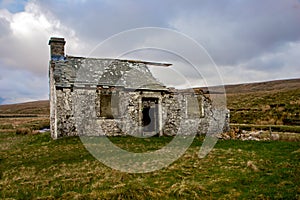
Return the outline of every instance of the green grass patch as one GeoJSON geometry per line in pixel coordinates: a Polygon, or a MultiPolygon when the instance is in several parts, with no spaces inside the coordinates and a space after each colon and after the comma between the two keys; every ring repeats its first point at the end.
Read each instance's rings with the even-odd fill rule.
{"type": "MultiPolygon", "coordinates": [[[[56,140],[52,140],[49,133],[34,135],[16,135],[12,133],[0,133],[0,189],[1,187],[0,198],[31,199],[41,198],[46,199],[97,199],[220,199],[277,199],[300,199],[300,172],[299,168],[300,152],[300,142],[272,141],[268,142],[219,140],[212,152],[202,159],[198,159],[198,152],[204,137],[197,137],[191,146],[183,156],[169,166],[158,171],[142,174],[136,174],[124,173],[110,168],[102,164],[89,154],[78,137],[69,137],[56,140]]],[[[169,137],[157,137],[145,139],[130,137],[114,137],[109,139],[121,148],[134,152],[142,152],[156,150],[169,143],[173,138],[169,137]]]]}
{"type": "Polygon", "coordinates": [[[124,136],[122,137],[111,137],[109,138],[112,143],[121,148],[128,151],[138,153],[153,151],[157,150],[168,144],[168,143],[172,141],[173,137],[165,136],[167,137],[160,137],[144,138],[140,138],[129,136],[124,136]]]}

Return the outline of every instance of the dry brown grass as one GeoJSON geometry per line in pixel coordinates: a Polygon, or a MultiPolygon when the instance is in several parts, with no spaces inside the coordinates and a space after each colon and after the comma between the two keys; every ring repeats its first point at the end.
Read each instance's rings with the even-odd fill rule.
{"type": "Polygon", "coordinates": [[[29,128],[17,128],[16,130],[16,134],[19,135],[23,135],[32,134],[32,130],[29,128]]]}
{"type": "Polygon", "coordinates": [[[41,117],[30,117],[12,118],[0,118],[0,129],[13,129],[15,130],[21,128],[29,128],[33,130],[37,130],[41,128],[49,126],[50,122],[49,118],[48,116],[45,116],[41,117]]]}

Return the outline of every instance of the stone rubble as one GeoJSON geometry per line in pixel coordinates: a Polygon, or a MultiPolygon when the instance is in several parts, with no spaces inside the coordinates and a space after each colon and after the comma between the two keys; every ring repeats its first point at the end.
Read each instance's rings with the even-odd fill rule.
{"type": "Polygon", "coordinates": [[[240,140],[245,141],[249,140],[256,141],[262,141],[279,140],[281,135],[273,133],[269,131],[265,131],[259,130],[260,131],[255,130],[251,131],[242,130],[238,128],[232,128],[230,131],[219,134],[218,133],[218,137],[219,139],[228,140],[232,139],[235,140],[240,140]]]}

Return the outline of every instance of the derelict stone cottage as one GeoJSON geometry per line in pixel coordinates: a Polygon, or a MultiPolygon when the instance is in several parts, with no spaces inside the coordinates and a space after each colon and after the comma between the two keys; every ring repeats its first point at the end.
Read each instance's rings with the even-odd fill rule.
{"type": "MultiPolygon", "coordinates": [[[[149,69],[151,67],[170,67],[172,64],[133,60],[76,57],[65,55],[64,48],[66,41],[62,38],[56,38],[52,37],[49,42],[51,54],[49,69],[50,95],[50,121],[51,135],[54,139],[66,136],[79,135],[106,135],[110,136],[123,135],[133,135],[142,137],[183,134],[187,135],[193,132],[199,134],[206,134],[211,121],[217,119],[212,114],[212,109],[210,99],[205,96],[201,90],[176,90],[173,88],[168,88],[158,81],[152,74],[149,69]]],[[[221,119],[222,130],[227,130],[229,126],[228,119],[221,119]]]]}

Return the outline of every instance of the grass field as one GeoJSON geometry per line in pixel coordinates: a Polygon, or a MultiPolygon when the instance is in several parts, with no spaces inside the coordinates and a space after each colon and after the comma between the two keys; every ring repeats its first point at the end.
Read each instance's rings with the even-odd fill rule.
{"type": "MultiPolygon", "coordinates": [[[[226,86],[228,105],[231,111],[231,122],[236,123],[232,127],[248,130],[270,130],[280,132],[281,141],[258,141],[219,140],[212,152],[201,160],[197,156],[204,137],[197,137],[191,146],[183,156],[171,165],[161,170],[149,173],[139,174],[124,173],[110,168],[96,160],[85,148],[78,137],[70,137],[57,140],[52,140],[49,133],[39,134],[35,131],[49,126],[49,101],[41,101],[10,105],[0,105],[0,199],[163,199],[300,199],[300,135],[286,132],[300,133],[299,117],[300,109],[300,79],[261,83],[243,84],[232,86],[226,86]],[[28,135],[16,134],[18,131],[28,135]]],[[[109,139],[119,147],[132,152],[141,152],[152,151],[160,148],[172,140],[171,137],[157,137],[145,139],[126,137],[114,137],[109,139]]]]}
{"type": "MultiPolygon", "coordinates": [[[[300,193],[300,142],[273,141],[267,142],[219,140],[212,152],[203,159],[199,159],[197,155],[203,139],[198,136],[186,153],[178,160],[168,167],[158,171],[142,174],[132,174],[120,172],[105,166],[90,155],[83,145],[78,137],[72,137],[56,140],[52,140],[49,133],[33,135],[16,135],[15,133],[3,132],[0,136],[0,146],[1,150],[0,157],[0,198],[31,199],[140,199],[250,199],[300,199],[300,193]]],[[[129,137],[116,137],[110,138],[113,143],[129,151],[142,152],[159,148],[169,142],[173,138],[167,137],[142,139],[129,137]]]]}

